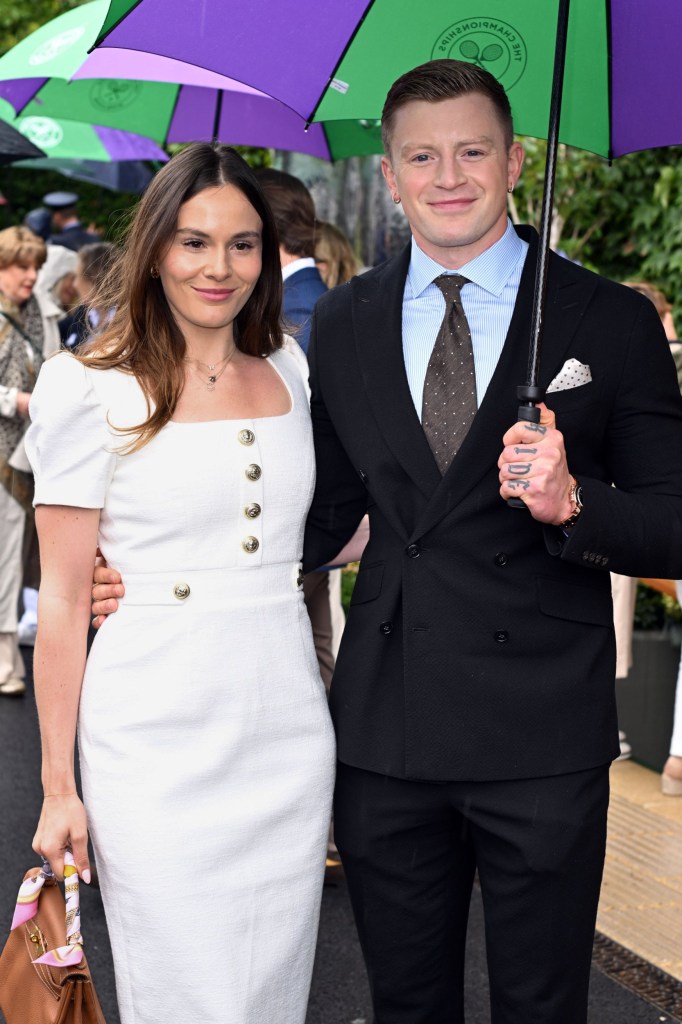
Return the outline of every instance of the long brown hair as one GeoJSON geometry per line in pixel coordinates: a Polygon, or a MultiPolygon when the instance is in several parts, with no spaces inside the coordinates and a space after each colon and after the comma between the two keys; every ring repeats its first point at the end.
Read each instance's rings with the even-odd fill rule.
{"type": "Polygon", "coordinates": [[[132,453],[150,441],[171,420],[184,385],[185,340],[168,304],[159,278],[151,276],[151,268],[163,258],[175,235],[180,207],[205,189],[227,184],[237,187],[257,212],[262,222],[262,270],[252,294],[233,324],[237,349],[251,356],[267,356],[282,346],[283,340],[280,323],[282,283],[277,234],[273,217],[254,174],[235,150],[223,145],[195,143],[174,156],[153,179],[133,215],[123,247],[90,303],[101,310],[114,310],[110,320],[90,348],[79,357],[86,365],[99,369],[119,368],[136,376],[148,401],[149,416],[143,423],[119,432],[137,436],[121,450],[132,453]]]}

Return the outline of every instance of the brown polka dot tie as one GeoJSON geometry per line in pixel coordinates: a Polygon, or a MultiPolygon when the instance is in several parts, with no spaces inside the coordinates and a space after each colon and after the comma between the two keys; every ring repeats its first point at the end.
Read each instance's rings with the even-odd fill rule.
{"type": "Polygon", "coordinates": [[[469,280],[461,275],[442,275],[433,281],[445,296],[446,310],[428,364],[423,390],[422,425],[440,471],[444,474],[465,438],[477,409],[475,370],[470,329],[461,303],[461,289],[469,280]]]}

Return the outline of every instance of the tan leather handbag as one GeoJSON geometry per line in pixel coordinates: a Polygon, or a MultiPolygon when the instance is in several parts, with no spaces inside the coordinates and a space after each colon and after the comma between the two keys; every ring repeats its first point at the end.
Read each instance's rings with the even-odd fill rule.
{"type": "Polygon", "coordinates": [[[67,902],[49,869],[34,868],[25,875],[15,915],[15,922],[0,957],[0,1006],[7,1024],[106,1024],[82,949],[79,927],[78,876],[66,877],[67,902]],[[65,966],[36,962],[45,957],[56,962],[65,960],[65,966]],[[21,898],[28,886],[29,896],[21,898]]]}

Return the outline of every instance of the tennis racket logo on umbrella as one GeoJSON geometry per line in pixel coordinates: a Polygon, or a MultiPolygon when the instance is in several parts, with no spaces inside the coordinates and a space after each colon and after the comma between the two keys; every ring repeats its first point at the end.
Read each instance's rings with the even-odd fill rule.
{"type": "Polygon", "coordinates": [[[51,118],[31,116],[23,119],[18,125],[18,131],[37,146],[46,151],[59,146],[63,141],[64,133],[60,124],[51,118]]]}
{"type": "Polygon", "coordinates": [[[61,53],[63,53],[76,43],[83,35],[85,31],[84,27],[79,26],[66,30],[45,41],[33,52],[29,58],[28,63],[33,66],[40,66],[52,60],[61,53]]]}
{"type": "Polygon", "coordinates": [[[484,19],[471,17],[451,25],[440,34],[431,52],[431,59],[446,58],[464,60],[488,71],[496,77],[507,91],[517,83],[525,71],[527,63],[527,47],[523,37],[515,26],[498,19],[484,19]]]}
{"type": "Polygon", "coordinates": [[[103,110],[109,111],[122,109],[135,103],[142,91],[142,83],[132,80],[126,80],[108,79],[106,80],[95,80],[90,91],[90,97],[93,105],[103,110]]]}

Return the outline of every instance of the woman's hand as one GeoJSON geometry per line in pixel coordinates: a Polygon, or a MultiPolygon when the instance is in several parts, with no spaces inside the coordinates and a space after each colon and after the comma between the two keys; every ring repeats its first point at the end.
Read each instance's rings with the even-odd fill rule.
{"type": "Polygon", "coordinates": [[[86,811],[76,792],[66,795],[45,795],[41,815],[33,841],[33,850],[48,861],[56,877],[61,881],[64,876],[64,853],[67,848],[71,850],[79,876],[86,884],[90,884],[91,876],[88,852],[88,840],[86,811]]]}
{"type": "Polygon", "coordinates": [[[118,598],[123,597],[125,592],[121,576],[117,571],[109,567],[98,549],[98,555],[93,576],[92,597],[92,624],[95,629],[99,628],[110,614],[115,613],[119,607],[118,598]]]}

